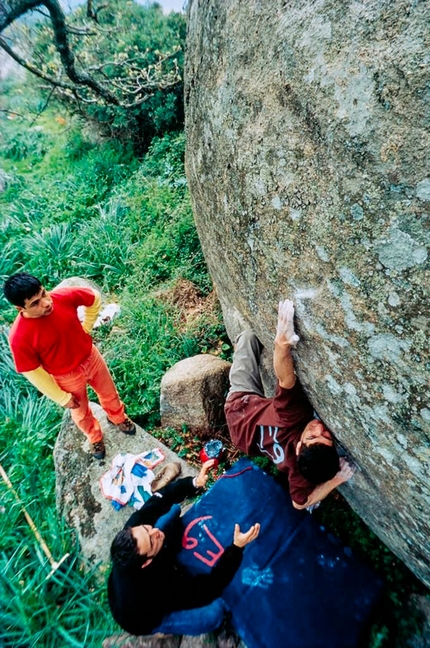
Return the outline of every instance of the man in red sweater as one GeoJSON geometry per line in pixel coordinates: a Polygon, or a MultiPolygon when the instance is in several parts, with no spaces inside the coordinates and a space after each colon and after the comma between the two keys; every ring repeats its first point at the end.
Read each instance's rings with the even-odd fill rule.
{"type": "Polygon", "coordinates": [[[97,460],[105,457],[105,448],[100,424],[90,409],[87,392],[87,385],[91,386],[97,394],[110,422],[116,425],[126,434],[135,434],[135,425],[126,415],[114,383],[102,356],[94,345],[90,333],[101,306],[101,296],[95,289],[78,287],[57,288],[50,292],[46,291],[38,279],[23,271],[8,278],[4,286],[4,296],[20,311],[10,330],[9,340],[17,372],[22,374],[45,395],[55,402],[71,410],[72,418],[77,426],[88,437],[92,450],[92,454],[97,460]],[[80,322],[77,313],[78,306],[83,306],[85,310],[84,321],[80,322]]]}
{"type": "Polygon", "coordinates": [[[296,377],[291,350],[299,340],[294,330],[294,306],[290,300],[280,301],[274,353],[274,369],[277,379],[275,398],[265,398],[260,373],[259,364],[262,345],[252,331],[245,331],[237,337],[230,377],[231,386],[225,405],[226,418],[232,442],[245,453],[251,456],[261,455],[270,458],[279,470],[286,475],[293,506],[298,509],[310,508],[317,504],[339,485],[352,477],[355,469],[343,458],[338,457],[332,435],[321,420],[315,418],[312,407],[296,377]]]}

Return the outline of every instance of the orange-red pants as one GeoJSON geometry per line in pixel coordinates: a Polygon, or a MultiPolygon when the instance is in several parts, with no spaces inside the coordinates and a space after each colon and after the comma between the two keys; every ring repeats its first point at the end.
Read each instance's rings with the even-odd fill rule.
{"type": "Polygon", "coordinates": [[[94,416],[90,408],[87,392],[87,385],[91,386],[97,394],[101,405],[111,422],[115,424],[123,423],[125,416],[124,404],[120,400],[117,390],[105,361],[95,346],[93,345],[90,356],[71,373],[53,377],[60,388],[74,396],[79,403],[79,407],[71,410],[71,416],[78,428],[85,433],[91,444],[101,440],[103,436],[99,421],[94,416]]]}

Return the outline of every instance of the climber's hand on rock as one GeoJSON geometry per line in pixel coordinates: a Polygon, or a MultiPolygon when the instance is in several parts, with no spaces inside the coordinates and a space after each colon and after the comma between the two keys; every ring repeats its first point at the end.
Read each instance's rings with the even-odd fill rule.
{"type": "Polygon", "coordinates": [[[339,459],[340,469],[335,476],[335,478],[339,484],[343,483],[347,481],[352,478],[352,477],[356,471],[356,467],[348,462],[345,458],[342,457],[339,459]]]}
{"type": "Polygon", "coordinates": [[[287,299],[279,302],[278,313],[278,318],[275,342],[279,344],[286,344],[290,346],[295,346],[298,342],[300,338],[295,332],[294,327],[294,305],[292,301],[287,299]]]}

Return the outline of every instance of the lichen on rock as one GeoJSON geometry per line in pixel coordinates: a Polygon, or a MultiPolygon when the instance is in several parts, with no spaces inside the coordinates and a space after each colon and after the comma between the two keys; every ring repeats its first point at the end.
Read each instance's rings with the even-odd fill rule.
{"type": "Polygon", "coordinates": [[[199,236],[219,296],[228,333],[232,339],[244,326],[252,326],[268,351],[272,349],[278,299],[287,297],[295,301],[300,342],[295,355],[297,372],[317,411],[359,466],[353,482],[342,488],[348,500],[379,536],[425,583],[430,584],[429,504],[428,325],[429,247],[428,218],[430,197],[428,173],[429,132],[426,117],[428,94],[428,70],[423,63],[427,57],[429,6],[400,0],[360,3],[329,0],[325,3],[240,0],[203,2],[190,0],[186,71],[187,174],[199,236]]]}

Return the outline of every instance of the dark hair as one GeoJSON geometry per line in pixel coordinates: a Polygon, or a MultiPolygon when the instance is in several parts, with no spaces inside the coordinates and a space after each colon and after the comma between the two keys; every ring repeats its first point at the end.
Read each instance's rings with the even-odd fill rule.
{"type": "Polygon", "coordinates": [[[339,458],[335,447],[319,443],[316,443],[309,446],[302,444],[297,461],[298,468],[303,477],[314,484],[320,484],[333,478],[339,470],[339,458]]]}
{"type": "Polygon", "coordinates": [[[132,527],[126,527],[117,533],[111,545],[110,553],[111,558],[115,565],[123,569],[132,569],[139,568],[146,560],[148,556],[139,554],[136,538],[132,535],[132,527]]]}
{"type": "Polygon", "coordinates": [[[35,277],[25,272],[21,272],[10,276],[6,281],[3,288],[4,295],[9,302],[16,306],[23,307],[25,306],[25,300],[30,299],[36,295],[42,287],[41,282],[35,277]]]}

